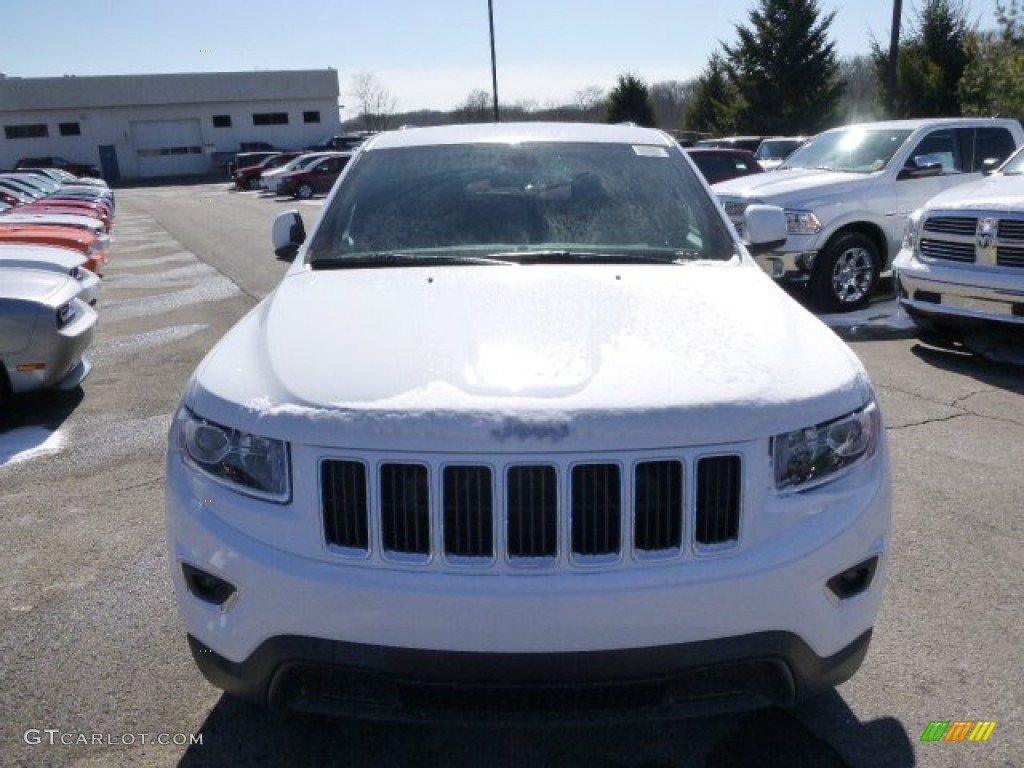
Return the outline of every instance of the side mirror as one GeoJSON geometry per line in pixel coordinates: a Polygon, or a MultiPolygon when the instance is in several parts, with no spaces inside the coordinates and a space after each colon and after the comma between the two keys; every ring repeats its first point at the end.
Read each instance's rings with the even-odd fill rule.
{"type": "Polygon", "coordinates": [[[755,254],[773,250],[783,246],[788,236],[785,212],[782,208],[776,206],[760,205],[750,205],[744,213],[743,228],[745,235],[745,243],[750,251],[755,254]]]}
{"type": "Polygon", "coordinates": [[[999,158],[994,157],[984,159],[981,165],[981,172],[986,176],[991,174],[996,171],[1003,161],[999,158]]]}
{"type": "Polygon", "coordinates": [[[272,229],[272,241],[276,257],[280,259],[291,260],[295,258],[299,248],[304,242],[306,238],[306,234],[302,218],[298,211],[293,209],[281,213],[275,218],[272,229]]]}
{"type": "Polygon", "coordinates": [[[916,156],[910,159],[907,164],[901,171],[899,175],[899,179],[914,179],[941,175],[943,172],[942,158],[934,154],[926,154],[916,156]]]}

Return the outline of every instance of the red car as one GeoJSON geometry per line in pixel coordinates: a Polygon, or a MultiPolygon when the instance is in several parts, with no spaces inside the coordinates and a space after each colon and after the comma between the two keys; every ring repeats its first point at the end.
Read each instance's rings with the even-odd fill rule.
{"type": "Polygon", "coordinates": [[[351,157],[351,153],[340,153],[325,158],[304,169],[285,174],[278,182],[277,187],[278,194],[289,195],[302,199],[307,199],[318,193],[325,193],[329,191],[341,173],[351,157]]]}
{"type": "Polygon", "coordinates": [[[686,149],[687,154],[701,172],[709,184],[713,184],[746,175],[765,172],[751,151],[741,149],[696,147],[686,149]]]}
{"type": "Polygon", "coordinates": [[[267,156],[257,164],[235,169],[232,175],[235,184],[239,189],[248,190],[254,190],[259,188],[260,175],[265,171],[281,166],[298,156],[301,152],[284,152],[267,156]]]}

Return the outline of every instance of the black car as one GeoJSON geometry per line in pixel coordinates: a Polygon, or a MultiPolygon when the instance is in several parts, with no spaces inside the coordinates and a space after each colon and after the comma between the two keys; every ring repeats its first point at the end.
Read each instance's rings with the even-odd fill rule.
{"type": "Polygon", "coordinates": [[[320,143],[306,148],[310,151],[351,151],[358,147],[366,140],[367,136],[363,134],[355,133],[345,134],[332,136],[320,143]]]}
{"type": "Polygon", "coordinates": [[[21,158],[15,164],[14,169],[39,168],[56,168],[64,170],[76,176],[87,176],[101,179],[102,174],[99,168],[90,164],[73,162],[57,156],[21,158]]]}

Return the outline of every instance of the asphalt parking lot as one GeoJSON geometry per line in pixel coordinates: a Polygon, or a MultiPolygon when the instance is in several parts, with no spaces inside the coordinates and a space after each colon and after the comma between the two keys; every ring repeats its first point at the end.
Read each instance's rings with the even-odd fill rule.
{"type": "Polygon", "coordinates": [[[273,288],[287,267],[270,252],[270,226],[276,213],[295,206],[311,225],[319,206],[235,192],[221,183],[120,190],[115,240],[98,309],[100,324],[90,355],[96,369],[76,397],[28,397],[0,419],[0,763],[7,765],[141,766],[326,765],[361,766],[595,766],[613,768],[772,766],[1018,766],[1024,753],[1024,588],[1020,573],[1024,560],[1024,338],[981,334],[962,342],[919,337],[885,294],[857,316],[825,318],[862,358],[879,392],[890,439],[895,499],[893,560],[888,591],[865,667],[837,691],[793,710],[776,709],[678,722],[586,727],[525,728],[387,725],[273,713],[222,697],[194,669],[174,607],[164,550],[162,478],[165,434],[182,389],[196,364],[224,332],[273,288]],[[935,720],[997,721],[988,742],[921,742],[923,730],[935,720]]]}

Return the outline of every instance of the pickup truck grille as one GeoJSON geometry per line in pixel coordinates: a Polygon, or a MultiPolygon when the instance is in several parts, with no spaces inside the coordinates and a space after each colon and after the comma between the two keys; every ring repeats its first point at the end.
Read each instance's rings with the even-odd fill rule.
{"type": "Polygon", "coordinates": [[[928,258],[969,263],[975,261],[975,247],[973,243],[952,242],[923,237],[920,242],[921,253],[928,258]]]}
{"type": "Polygon", "coordinates": [[[977,216],[932,216],[927,219],[922,230],[929,232],[966,236],[973,239],[977,226],[977,216]]]}
{"type": "Polygon", "coordinates": [[[425,463],[387,460],[374,464],[358,459],[332,458],[320,462],[321,500],[325,540],[334,554],[364,559],[374,555],[390,561],[424,564],[439,557],[452,566],[492,566],[499,561],[514,566],[583,566],[617,562],[627,555],[642,560],[678,557],[688,545],[700,550],[728,549],[738,542],[742,510],[743,462],[738,453],[684,458],[637,460],[632,463],[594,461],[524,464],[425,463]]]}
{"type": "Polygon", "coordinates": [[[737,220],[741,218],[751,203],[744,200],[732,200],[726,199],[722,204],[728,217],[733,220],[737,220]]]}
{"type": "Polygon", "coordinates": [[[1024,215],[1008,216],[1004,213],[984,211],[965,215],[933,214],[924,221],[919,248],[922,256],[931,259],[964,263],[976,263],[992,267],[1024,268],[1024,215]]]}

